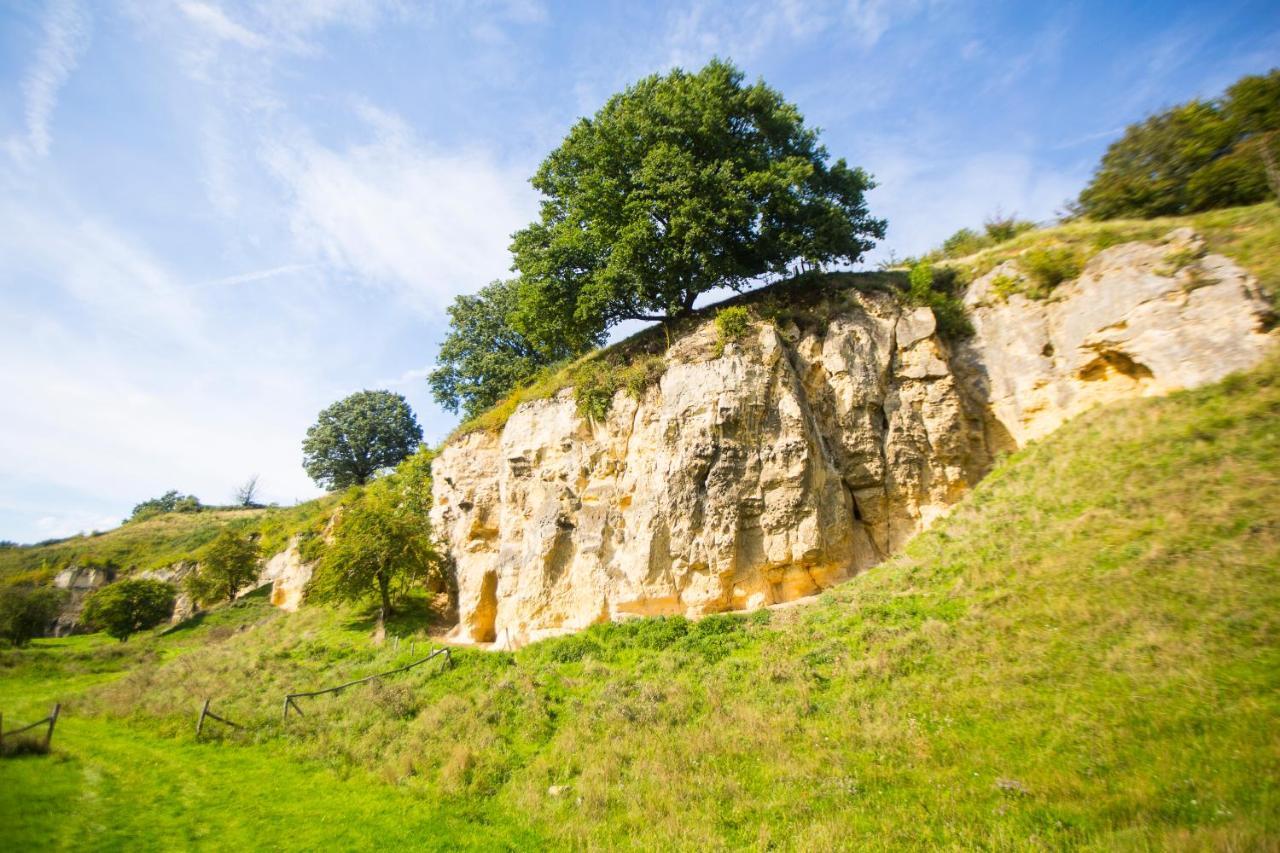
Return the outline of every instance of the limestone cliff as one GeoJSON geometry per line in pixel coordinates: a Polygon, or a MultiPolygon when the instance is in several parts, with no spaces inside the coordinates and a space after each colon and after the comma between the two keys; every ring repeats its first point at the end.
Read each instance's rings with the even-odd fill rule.
{"type": "Polygon", "coordinates": [[[460,639],[515,644],[609,619],[656,614],[694,615],[767,605],[806,596],[881,561],[941,514],[988,470],[994,454],[1044,434],[1086,407],[1124,396],[1164,392],[1213,380],[1258,361],[1269,344],[1267,309],[1247,275],[1226,258],[1208,256],[1177,272],[1166,267],[1170,252],[1195,243],[1194,235],[1175,232],[1164,245],[1120,245],[1096,255],[1078,280],[1061,285],[1047,302],[994,295],[995,269],[974,283],[966,299],[976,334],[953,346],[940,338],[930,309],[905,307],[892,293],[832,285],[805,317],[755,325],[748,336],[716,353],[714,324],[707,321],[671,344],[661,379],[635,398],[618,391],[603,423],[581,418],[571,391],[520,405],[499,433],[472,432],[448,444],[435,462],[433,526],[456,567],[460,639]]]}

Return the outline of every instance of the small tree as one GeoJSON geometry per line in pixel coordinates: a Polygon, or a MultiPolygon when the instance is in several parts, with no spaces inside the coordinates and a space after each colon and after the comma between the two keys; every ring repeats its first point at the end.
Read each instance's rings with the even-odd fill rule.
{"type": "Polygon", "coordinates": [[[258,483],[258,475],[254,474],[246,482],[236,489],[234,496],[234,500],[236,505],[247,508],[253,508],[261,506],[257,501],[258,483]]]}
{"type": "Polygon", "coordinates": [[[161,581],[136,579],[119,581],[108,585],[88,596],[82,616],[84,622],[123,642],[136,632],[154,627],[170,617],[175,603],[175,591],[172,585],[161,581]]]}
{"type": "Polygon", "coordinates": [[[356,392],[324,409],[308,432],[303,444],[305,471],[322,487],[336,489],[365,484],[380,471],[393,467],[416,450],[422,439],[422,432],[411,409],[402,395],[383,390],[356,392]]]}
{"type": "Polygon", "coordinates": [[[0,589],[0,637],[17,646],[25,646],[32,639],[43,635],[56,616],[65,596],[63,592],[54,588],[23,585],[17,585],[0,589]]]}
{"type": "Polygon", "coordinates": [[[392,594],[438,570],[440,561],[431,544],[426,515],[429,504],[429,454],[424,452],[410,461],[425,460],[402,475],[395,475],[377,483],[352,497],[338,513],[331,542],[324,549],[307,595],[319,601],[360,601],[376,596],[380,606],[379,619],[383,622],[392,613],[392,594]]]}
{"type": "Polygon", "coordinates": [[[187,576],[186,587],[193,600],[201,604],[208,604],[218,601],[232,602],[240,590],[256,581],[260,571],[261,553],[256,541],[252,537],[239,534],[229,528],[224,528],[209,545],[205,547],[199,556],[200,570],[187,576]]]}

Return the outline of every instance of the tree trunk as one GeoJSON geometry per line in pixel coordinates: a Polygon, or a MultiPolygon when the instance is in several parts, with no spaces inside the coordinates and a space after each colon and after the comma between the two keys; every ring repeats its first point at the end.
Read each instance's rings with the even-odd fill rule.
{"type": "Polygon", "coordinates": [[[381,600],[380,621],[384,623],[391,614],[391,604],[389,594],[389,578],[380,573],[377,578],[381,600]]]}

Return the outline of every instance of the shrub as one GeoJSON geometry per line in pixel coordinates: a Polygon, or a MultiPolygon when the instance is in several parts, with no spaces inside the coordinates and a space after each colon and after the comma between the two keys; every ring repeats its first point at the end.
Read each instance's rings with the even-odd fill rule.
{"type": "Polygon", "coordinates": [[[132,634],[155,626],[168,619],[174,609],[175,591],[172,585],[158,580],[122,580],[100,589],[88,597],[83,614],[84,622],[123,642],[132,634]]]}
{"type": "Polygon", "coordinates": [[[186,584],[188,592],[194,600],[202,604],[209,604],[220,600],[233,601],[239,591],[257,580],[262,555],[256,542],[251,536],[240,534],[229,528],[224,528],[210,544],[204,548],[199,558],[200,570],[189,575],[186,584]]]}
{"type": "Polygon", "coordinates": [[[205,508],[194,495],[182,495],[175,490],[171,490],[157,498],[150,499],[135,506],[128,521],[142,521],[163,514],[173,512],[188,513],[201,511],[205,508]]]}
{"type": "Polygon", "coordinates": [[[997,213],[984,221],[984,228],[986,235],[992,243],[998,243],[1010,240],[1036,227],[1034,222],[1017,219],[1015,215],[1005,215],[997,213]]]}
{"type": "Polygon", "coordinates": [[[750,318],[747,308],[740,306],[729,306],[718,311],[714,321],[717,333],[716,356],[722,354],[724,348],[728,343],[738,341],[746,334],[750,327],[750,318]]]}
{"type": "Polygon", "coordinates": [[[574,393],[579,412],[585,418],[598,421],[604,420],[611,408],[613,397],[619,387],[619,377],[611,365],[601,359],[592,359],[582,364],[574,373],[574,393]]]}
{"type": "Polygon", "coordinates": [[[970,228],[961,228],[943,241],[942,252],[945,257],[958,257],[974,253],[990,245],[990,241],[970,228]]]}
{"type": "Polygon", "coordinates": [[[939,330],[946,338],[958,338],[970,335],[973,330],[959,295],[959,281],[956,271],[946,268],[935,270],[927,261],[914,265],[909,274],[909,285],[906,299],[909,304],[929,307],[934,313],[939,330]]]}
{"type": "Polygon", "coordinates": [[[1081,256],[1075,249],[1065,246],[1048,246],[1029,249],[1020,257],[1019,263],[1039,286],[1040,292],[1034,295],[1041,296],[1045,295],[1064,281],[1078,277],[1082,268],[1081,256]]]}
{"type": "Polygon", "coordinates": [[[55,617],[64,599],[64,594],[59,590],[49,587],[23,586],[10,586],[0,589],[0,637],[16,646],[24,646],[32,639],[43,635],[55,617]]]}

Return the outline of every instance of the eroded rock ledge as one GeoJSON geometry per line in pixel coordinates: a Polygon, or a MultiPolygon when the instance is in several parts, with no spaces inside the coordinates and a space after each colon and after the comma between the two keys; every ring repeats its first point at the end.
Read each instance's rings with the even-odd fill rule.
{"type": "Polygon", "coordinates": [[[879,562],[943,513],[986,473],[995,453],[1044,435],[1072,415],[1098,403],[1206,383],[1257,363],[1270,343],[1268,309],[1248,275],[1226,258],[1209,255],[1175,272],[1166,258],[1199,245],[1190,232],[1175,232],[1162,244],[1125,244],[1096,255],[1078,280],[1060,286],[1048,301],[996,297],[992,285],[1000,267],[973,283],[966,300],[977,334],[953,348],[939,337],[929,309],[905,307],[888,293],[833,290],[815,327],[758,323],[746,338],[713,357],[714,326],[708,321],[672,345],[663,377],[637,400],[619,391],[604,423],[580,418],[571,391],[519,406],[500,434],[473,432],[447,445],[435,463],[433,524],[457,570],[460,639],[516,645],[604,620],[640,615],[705,613],[754,608],[807,596],[879,562]]]}

